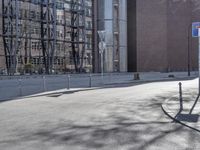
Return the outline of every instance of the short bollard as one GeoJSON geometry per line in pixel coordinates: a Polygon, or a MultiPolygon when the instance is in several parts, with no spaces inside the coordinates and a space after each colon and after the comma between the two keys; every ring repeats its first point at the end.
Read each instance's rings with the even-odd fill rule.
{"type": "Polygon", "coordinates": [[[140,78],[139,73],[134,73],[134,80],[140,80],[140,78]]]}
{"type": "Polygon", "coordinates": [[[46,92],[46,78],[47,77],[43,76],[43,91],[46,92]]]}
{"type": "Polygon", "coordinates": [[[112,83],[112,73],[110,73],[110,81],[108,82],[112,83]]]}
{"type": "Polygon", "coordinates": [[[70,78],[71,78],[69,74],[67,77],[67,88],[69,91],[70,87],[70,78]]]}
{"type": "Polygon", "coordinates": [[[22,78],[18,79],[19,87],[19,95],[22,96],[22,79],[20,79],[22,78]]]}
{"type": "Polygon", "coordinates": [[[90,73],[89,78],[89,87],[92,87],[92,75],[90,73]]]}
{"type": "Polygon", "coordinates": [[[104,85],[104,75],[105,74],[101,73],[101,84],[104,85]]]}
{"type": "Polygon", "coordinates": [[[180,107],[180,111],[184,110],[183,109],[183,104],[182,91],[182,84],[183,83],[179,82],[179,95],[180,107]]]}

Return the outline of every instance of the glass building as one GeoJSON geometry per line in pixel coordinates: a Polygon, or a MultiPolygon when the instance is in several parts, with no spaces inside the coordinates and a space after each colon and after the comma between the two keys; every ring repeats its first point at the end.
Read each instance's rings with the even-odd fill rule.
{"type": "Polygon", "coordinates": [[[0,71],[6,72],[9,74],[22,73],[20,74],[29,73],[47,73],[80,72],[88,72],[92,70],[92,4],[91,0],[1,0],[0,5],[1,10],[3,10],[0,14],[0,65],[0,71]]]}

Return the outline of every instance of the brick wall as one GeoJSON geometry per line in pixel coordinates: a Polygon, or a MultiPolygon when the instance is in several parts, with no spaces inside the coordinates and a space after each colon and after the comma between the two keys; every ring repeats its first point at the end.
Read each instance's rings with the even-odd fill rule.
{"type": "Polygon", "coordinates": [[[162,71],[166,70],[167,66],[167,0],[160,1],[156,0],[137,0],[137,25],[136,23],[137,29],[137,70],[140,71],[162,71]]]}
{"type": "MultiPolygon", "coordinates": [[[[200,21],[200,1],[196,1],[188,0],[184,1],[164,0],[136,0],[136,12],[134,12],[131,8],[131,12],[128,8],[128,16],[134,18],[132,17],[136,16],[136,21],[132,21],[128,20],[128,27],[130,26],[128,33],[128,37],[132,37],[128,39],[128,50],[129,56],[128,61],[132,63],[131,65],[129,62],[129,71],[131,70],[130,67],[137,65],[137,71],[186,71],[188,68],[188,62],[190,62],[190,66],[192,70],[197,70],[198,66],[198,38],[191,38],[191,26],[192,22],[196,21],[200,21]],[[188,46],[189,48],[189,58],[188,55],[188,46]],[[133,28],[135,22],[136,26],[133,28]]],[[[133,0],[129,0],[128,3],[135,3],[133,0]]]]}

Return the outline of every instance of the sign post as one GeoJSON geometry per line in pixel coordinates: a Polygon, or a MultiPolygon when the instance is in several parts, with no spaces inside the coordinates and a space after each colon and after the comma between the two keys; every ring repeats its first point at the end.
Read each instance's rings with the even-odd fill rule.
{"type": "Polygon", "coordinates": [[[99,36],[100,40],[99,45],[99,51],[101,59],[101,72],[102,84],[103,82],[104,69],[104,65],[103,58],[104,50],[106,49],[105,36],[106,32],[104,31],[98,31],[99,36]]]}
{"type": "Polygon", "coordinates": [[[199,99],[200,95],[200,22],[193,22],[192,25],[192,37],[196,37],[197,38],[198,36],[198,43],[199,41],[198,46],[199,44],[198,53],[198,59],[199,73],[199,86],[198,95],[191,109],[189,114],[191,115],[199,99]]]}
{"type": "Polygon", "coordinates": [[[199,47],[198,55],[198,59],[199,73],[199,96],[200,94],[200,27],[199,25],[198,32],[198,36],[199,34],[198,38],[199,44],[198,43],[199,47]]]}
{"type": "Polygon", "coordinates": [[[199,93],[198,93],[200,96],[200,22],[193,22],[192,25],[192,37],[194,37],[198,38],[199,45],[198,43],[199,46],[198,51],[198,59],[199,73],[199,93]]]}

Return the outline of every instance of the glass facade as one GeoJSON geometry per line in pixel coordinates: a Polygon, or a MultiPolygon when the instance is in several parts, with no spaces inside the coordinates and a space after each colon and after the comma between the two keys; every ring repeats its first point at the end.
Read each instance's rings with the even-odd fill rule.
{"type": "MultiPolygon", "coordinates": [[[[32,73],[44,73],[45,67],[45,63],[48,59],[50,57],[52,65],[52,73],[75,72],[75,68],[73,58],[73,54],[72,49],[73,45],[71,40],[72,30],[72,16],[73,14],[71,10],[72,5],[72,1],[77,1],[77,11],[83,8],[79,8],[79,3],[81,3],[81,0],[49,0],[48,3],[44,0],[20,0],[12,1],[12,6],[9,6],[10,0],[4,0],[4,4],[0,3],[0,7],[5,10],[5,14],[0,15],[0,19],[2,24],[2,28],[0,34],[0,47],[1,54],[0,57],[0,62],[5,61],[5,56],[7,60],[6,59],[5,65],[0,65],[0,70],[6,70],[11,62],[13,56],[12,52],[15,53],[15,60],[14,60],[16,68],[15,73],[26,73],[26,66],[30,66],[29,67],[32,73]],[[14,9],[9,12],[8,10],[17,6],[18,9],[14,9]],[[55,6],[56,11],[54,11],[54,4],[55,6]],[[12,17],[12,20],[8,19],[12,17]],[[5,39],[4,43],[2,39],[5,39]],[[16,48],[16,42],[18,46],[16,48]],[[44,47],[46,50],[44,53],[44,47]]],[[[83,56],[79,59],[83,59],[83,68],[85,73],[91,71],[92,67],[91,61],[92,57],[92,4],[91,0],[85,0],[84,3],[84,23],[80,20],[75,22],[78,28],[84,24],[84,33],[85,31],[84,37],[77,36],[75,40],[81,42],[85,44],[83,56]]]]}

